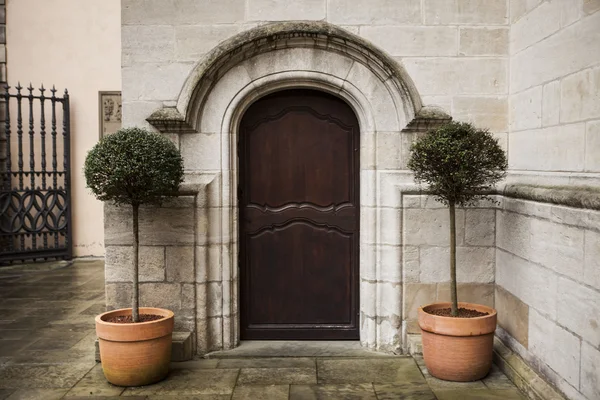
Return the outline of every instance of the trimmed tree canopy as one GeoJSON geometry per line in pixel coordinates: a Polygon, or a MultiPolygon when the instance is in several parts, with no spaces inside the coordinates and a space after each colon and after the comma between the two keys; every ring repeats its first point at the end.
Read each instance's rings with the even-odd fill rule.
{"type": "Polygon", "coordinates": [[[491,133],[486,130],[477,129],[469,123],[451,122],[433,131],[429,132],[415,142],[411,148],[411,155],[408,166],[415,174],[415,182],[420,183],[426,183],[437,200],[447,205],[466,205],[478,198],[484,198],[494,185],[506,176],[507,162],[505,153],[491,133]]]}
{"type": "Polygon", "coordinates": [[[126,128],[101,139],[88,154],[85,162],[84,173],[88,186],[100,201],[113,201],[118,204],[138,205],[143,204],[159,204],[163,196],[176,192],[183,179],[183,161],[179,151],[171,141],[162,135],[138,128],[126,128]]]}

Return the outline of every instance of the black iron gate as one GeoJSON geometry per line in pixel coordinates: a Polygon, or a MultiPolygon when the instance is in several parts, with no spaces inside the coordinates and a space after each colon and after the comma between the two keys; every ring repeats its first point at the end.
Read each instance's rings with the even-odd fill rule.
{"type": "Polygon", "coordinates": [[[18,84],[12,93],[8,85],[0,98],[4,99],[5,121],[0,133],[0,152],[5,162],[0,162],[0,264],[31,260],[60,259],[72,259],[72,235],[70,187],[70,137],[69,96],[66,89],[62,98],[57,96],[55,87],[50,90],[51,94],[46,97],[43,85],[39,90],[39,95],[34,95],[34,89],[31,85],[25,89],[18,84]]]}

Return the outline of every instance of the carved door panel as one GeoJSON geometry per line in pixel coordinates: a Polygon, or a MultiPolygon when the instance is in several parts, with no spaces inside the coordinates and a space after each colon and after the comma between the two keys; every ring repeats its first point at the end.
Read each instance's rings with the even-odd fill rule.
{"type": "Polygon", "coordinates": [[[262,98],[249,108],[241,121],[239,146],[240,164],[240,243],[241,339],[358,339],[358,303],[359,167],[359,132],[357,120],[351,108],[338,98],[318,91],[302,90],[287,90],[262,98]]]}

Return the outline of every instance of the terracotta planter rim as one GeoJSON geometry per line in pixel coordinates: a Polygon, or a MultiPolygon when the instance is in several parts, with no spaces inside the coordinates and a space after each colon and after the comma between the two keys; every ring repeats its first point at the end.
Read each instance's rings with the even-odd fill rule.
{"type": "Polygon", "coordinates": [[[488,315],[482,315],[484,316],[465,318],[467,317],[462,317],[442,316],[429,313],[425,309],[432,306],[446,306],[451,307],[451,302],[435,302],[419,307],[418,311],[425,313],[437,319],[437,318],[449,320],[480,320],[493,317],[497,314],[496,309],[484,305],[472,303],[460,302],[458,304],[459,308],[467,308],[471,306],[476,306],[480,308],[485,308],[490,310],[488,315]]]}
{"type": "Polygon", "coordinates": [[[148,325],[162,321],[166,319],[174,317],[174,313],[171,311],[166,309],[151,307],[140,307],[139,310],[145,309],[160,310],[168,315],[163,315],[161,319],[151,321],[123,324],[125,323],[115,323],[106,321],[101,319],[109,314],[125,311],[133,309],[131,308],[127,308],[117,309],[105,312],[96,316],[95,318],[95,322],[98,323],[111,326],[121,326],[128,325],[143,326],[148,325]]]}

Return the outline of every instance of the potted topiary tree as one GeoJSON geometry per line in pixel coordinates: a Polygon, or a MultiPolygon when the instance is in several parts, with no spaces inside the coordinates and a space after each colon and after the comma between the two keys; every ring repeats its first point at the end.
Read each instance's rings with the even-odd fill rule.
{"type": "Polygon", "coordinates": [[[139,263],[139,211],[142,204],[159,204],[166,196],[174,194],[183,180],[183,162],[179,151],[171,141],[159,134],[136,128],[127,128],[102,138],[87,155],[84,172],[88,187],[99,200],[131,207],[133,240],[132,253],[132,280],[133,284],[132,307],[106,312],[96,317],[96,331],[99,338],[100,351],[103,371],[108,381],[118,386],[139,386],[161,381],[168,373],[171,351],[174,316],[173,311],[157,308],[139,307],[138,267],[139,263]]]}
{"type": "Polygon", "coordinates": [[[489,194],[494,185],[506,176],[507,160],[504,151],[489,131],[477,129],[469,123],[450,122],[424,135],[412,145],[408,167],[415,173],[415,182],[427,184],[429,191],[437,200],[448,206],[450,221],[450,274],[451,302],[430,304],[419,308],[418,315],[422,336],[424,360],[429,371],[432,375],[441,379],[455,381],[468,381],[477,380],[487,375],[491,366],[493,349],[493,337],[496,326],[496,310],[482,305],[458,302],[457,295],[456,262],[456,234],[455,211],[456,207],[466,206],[479,199],[493,200],[489,194]]]}

